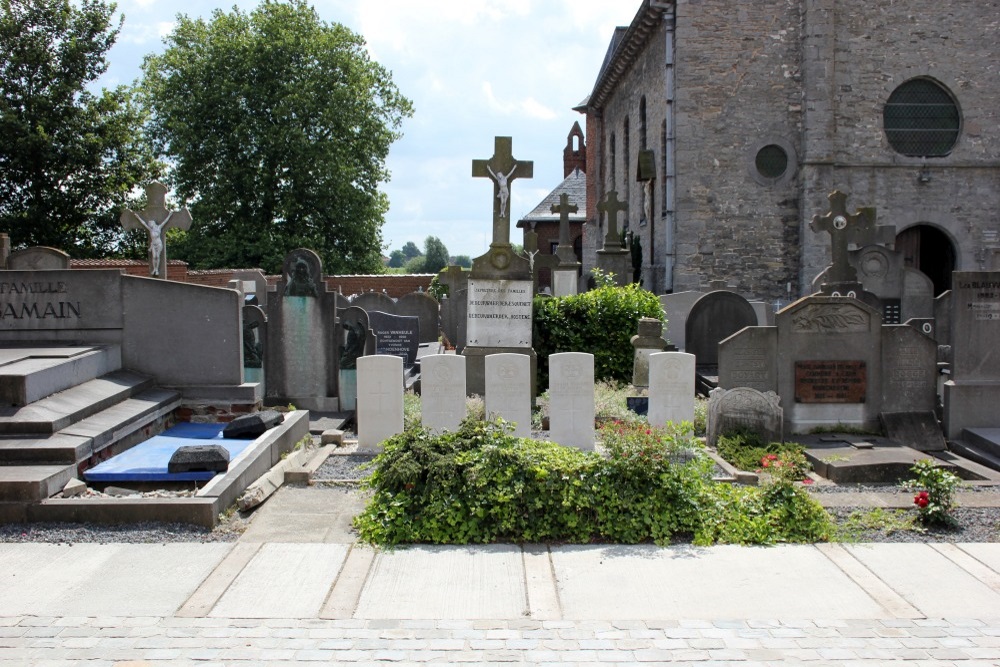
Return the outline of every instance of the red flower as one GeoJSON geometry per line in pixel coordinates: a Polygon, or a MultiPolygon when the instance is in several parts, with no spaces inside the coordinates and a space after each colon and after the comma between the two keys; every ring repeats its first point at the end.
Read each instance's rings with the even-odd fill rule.
{"type": "Polygon", "coordinates": [[[765,468],[770,466],[770,461],[766,459],[763,459],[762,462],[762,466],[765,467],[765,468]]]}
{"type": "Polygon", "coordinates": [[[813,480],[811,478],[807,477],[802,480],[803,485],[809,485],[813,484],[813,480]]]}
{"type": "Polygon", "coordinates": [[[923,508],[927,507],[929,503],[929,493],[926,491],[919,491],[914,498],[914,502],[918,507],[923,508]]]}

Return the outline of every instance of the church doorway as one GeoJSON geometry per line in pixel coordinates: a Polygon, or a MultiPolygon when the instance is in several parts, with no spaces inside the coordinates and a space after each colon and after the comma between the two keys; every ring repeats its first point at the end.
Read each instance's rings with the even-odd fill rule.
{"type": "Polygon", "coordinates": [[[951,287],[951,273],[955,270],[956,256],[953,244],[947,235],[937,227],[925,224],[919,224],[905,230],[897,235],[894,248],[903,253],[905,266],[920,270],[932,280],[936,297],[951,287]]]}

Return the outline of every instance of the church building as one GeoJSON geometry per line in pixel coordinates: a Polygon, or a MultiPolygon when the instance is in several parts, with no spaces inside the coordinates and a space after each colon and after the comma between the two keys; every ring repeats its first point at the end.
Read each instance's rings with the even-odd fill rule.
{"type": "Polygon", "coordinates": [[[994,45],[1000,42],[1000,5],[995,1],[950,3],[928,0],[865,1],[857,0],[643,0],[631,24],[616,30],[590,95],[576,108],[586,116],[586,217],[583,248],[584,275],[594,264],[605,234],[597,206],[612,189],[628,204],[627,230],[640,240],[642,285],[657,293],[698,289],[720,279],[747,296],[783,301],[813,292],[811,281],[830,263],[830,236],[810,229],[810,220],[829,211],[829,192],[846,192],[848,210],[875,207],[878,225],[896,227],[888,242],[903,253],[907,266],[921,270],[933,281],[936,294],[949,288],[951,270],[1000,270],[1000,84],[994,45]]]}

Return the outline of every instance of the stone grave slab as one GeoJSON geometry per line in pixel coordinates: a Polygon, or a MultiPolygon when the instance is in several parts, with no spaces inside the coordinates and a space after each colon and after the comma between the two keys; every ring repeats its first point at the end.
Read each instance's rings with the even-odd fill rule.
{"type": "Polygon", "coordinates": [[[570,352],[550,355],[549,360],[550,432],[550,436],[553,441],[565,446],[570,446],[585,450],[592,450],[594,446],[594,356],[588,353],[570,352]]]}
{"type": "MultiPolygon", "coordinates": [[[[896,484],[912,477],[910,469],[917,461],[929,458],[928,454],[884,437],[872,435],[829,434],[825,435],[803,435],[795,439],[806,447],[805,454],[817,474],[836,483],[875,483],[896,484]]],[[[949,462],[939,461],[941,466],[959,475],[961,470],[949,462]]]]}
{"type": "Polygon", "coordinates": [[[498,416],[514,424],[514,435],[518,437],[529,437],[531,430],[531,366],[528,355],[513,353],[489,354],[485,359],[485,408],[488,419],[498,416]]]}
{"type": "Polygon", "coordinates": [[[414,365],[420,343],[420,335],[419,318],[415,316],[402,316],[375,310],[368,312],[370,326],[375,335],[375,342],[376,354],[383,355],[395,355],[403,359],[404,368],[408,369],[414,365]]]}
{"type": "Polygon", "coordinates": [[[943,451],[947,449],[947,445],[942,433],[941,426],[932,410],[923,412],[882,412],[880,418],[884,432],[888,438],[920,451],[927,452],[943,451]]]}
{"type": "Polygon", "coordinates": [[[421,415],[423,426],[435,432],[441,432],[445,430],[455,431],[466,415],[466,360],[463,356],[452,354],[433,354],[421,357],[421,415]]]}
{"type": "Polygon", "coordinates": [[[695,355],[679,352],[661,352],[650,355],[650,376],[648,419],[650,424],[656,426],[664,426],[668,422],[694,421],[695,381],[695,355]]]}
{"type": "Polygon", "coordinates": [[[746,431],[759,435],[764,443],[781,442],[783,438],[783,414],[778,395],[773,392],[761,392],[752,388],[741,387],[730,390],[717,388],[710,393],[707,422],[707,444],[714,446],[720,435],[737,430],[746,431]]]}
{"type": "Polygon", "coordinates": [[[358,451],[380,451],[382,441],[403,431],[403,362],[400,357],[392,355],[371,355],[357,358],[357,402],[356,417],[358,432],[358,451]]]}

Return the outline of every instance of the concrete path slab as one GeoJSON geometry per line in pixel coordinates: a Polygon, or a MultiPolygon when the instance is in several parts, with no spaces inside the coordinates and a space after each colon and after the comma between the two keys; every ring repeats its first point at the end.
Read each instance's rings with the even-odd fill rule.
{"type": "Polygon", "coordinates": [[[956,545],[965,551],[991,569],[1000,575],[1000,543],[963,543],[956,545]]]}
{"type": "Polygon", "coordinates": [[[850,553],[911,604],[928,617],[993,618],[1000,615],[1000,592],[994,590],[929,544],[879,544],[875,545],[855,545],[846,547],[850,553]]]}
{"type": "Polygon", "coordinates": [[[566,546],[552,549],[552,557],[564,619],[577,619],[784,618],[884,618],[888,613],[818,550],[809,545],[768,547],[717,546],[709,548],[683,546],[662,548],[644,545],[630,546],[566,546]]]}
{"type": "Polygon", "coordinates": [[[322,542],[344,544],[351,544],[358,538],[351,525],[352,518],[363,510],[364,504],[363,495],[354,490],[333,488],[320,491],[304,487],[285,486],[256,511],[249,529],[240,538],[240,542],[270,542],[293,543],[322,542]]]}
{"type": "Polygon", "coordinates": [[[515,545],[484,545],[472,547],[438,546],[422,546],[396,549],[377,553],[359,601],[355,617],[363,619],[507,619],[523,617],[527,611],[524,570],[521,549],[515,545]]]}
{"type": "Polygon", "coordinates": [[[180,544],[89,544],[64,545],[44,544],[0,544],[0,616],[23,614],[46,616],[64,615],[73,616],[156,616],[173,614],[219,563],[233,545],[222,543],[184,543],[180,544]]]}
{"type": "Polygon", "coordinates": [[[213,617],[240,618],[295,618],[316,617],[326,599],[347,554],[348,546],[340,544],[286,544],[270,543],[262,546],[222,596],[209,615],[213,617]]]}

